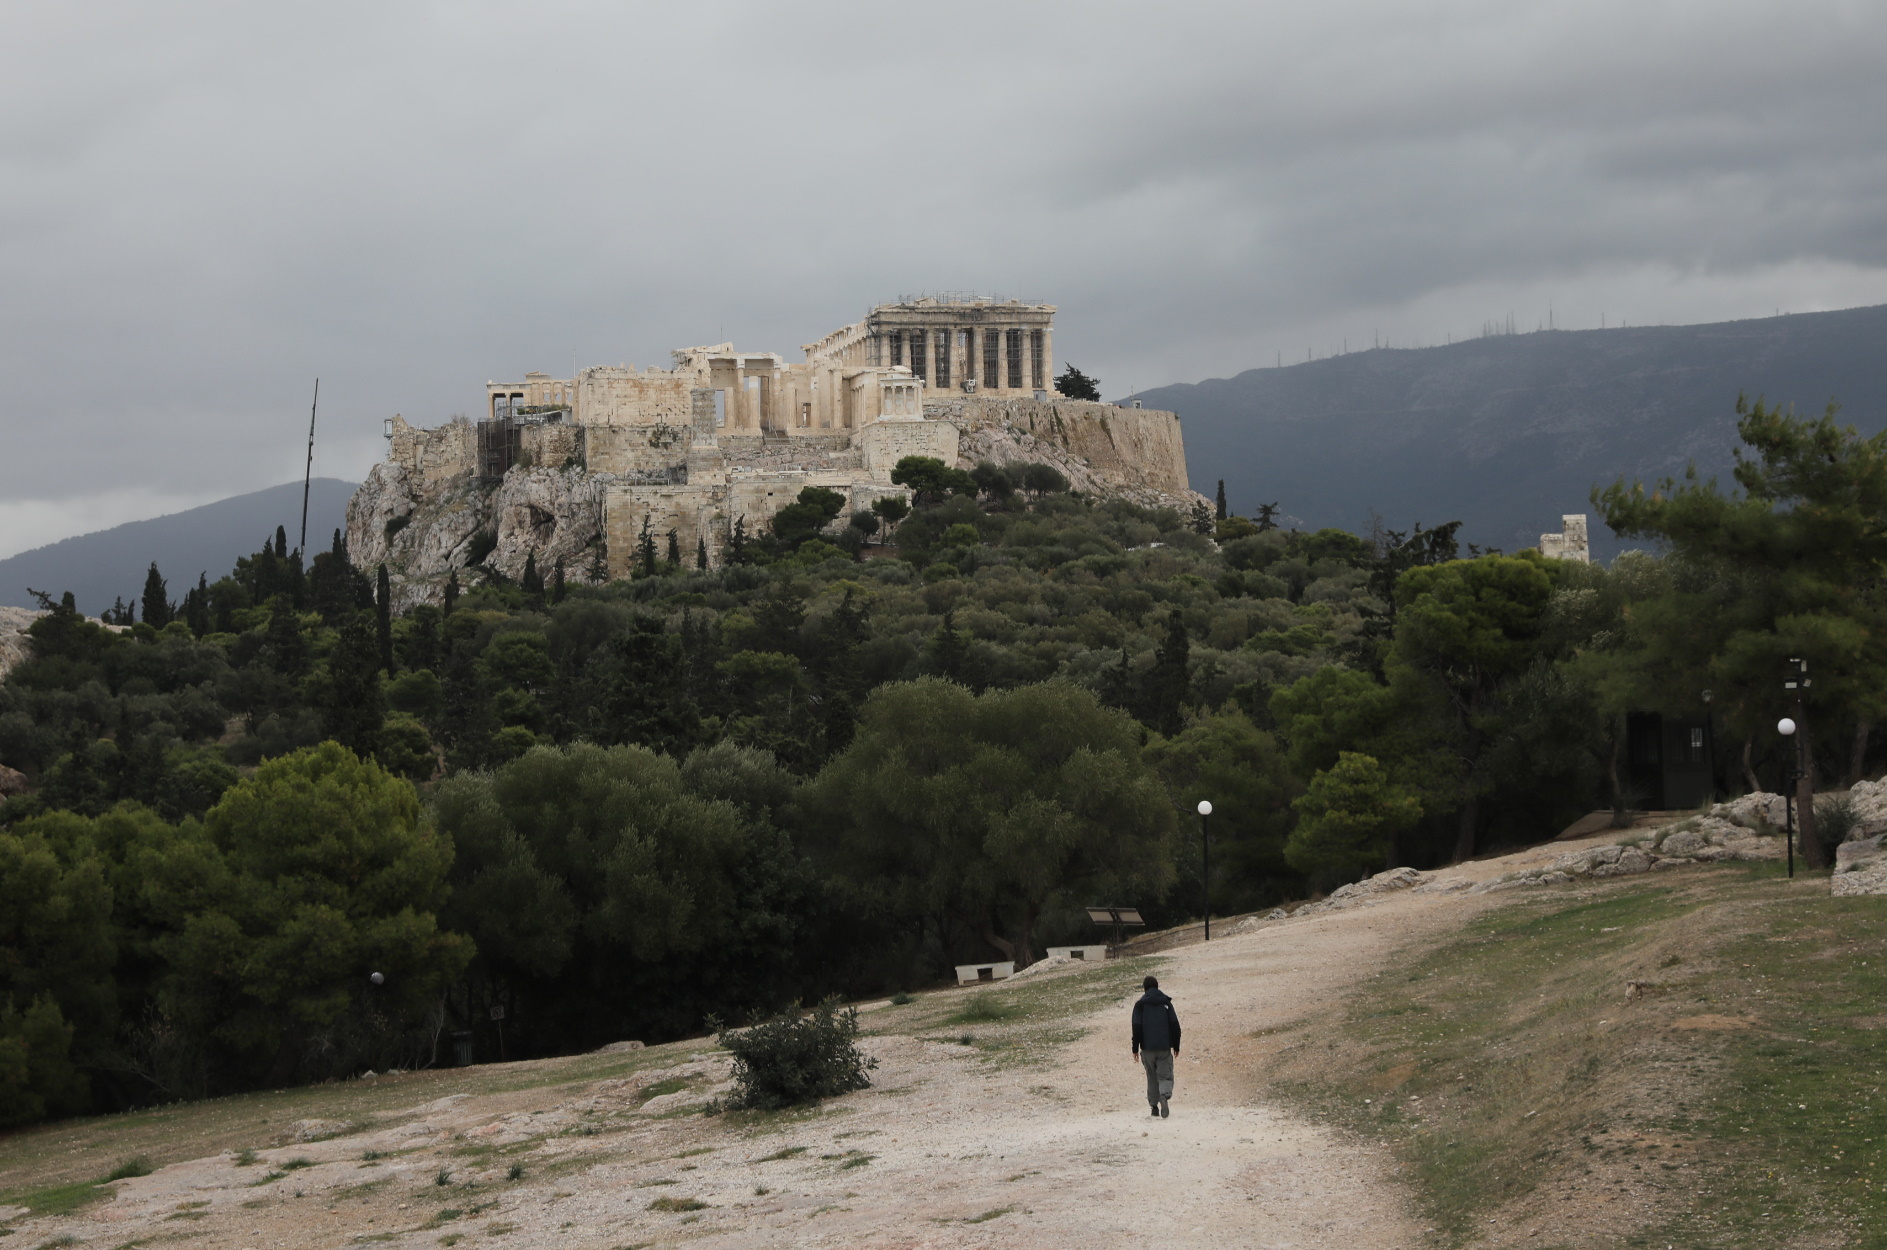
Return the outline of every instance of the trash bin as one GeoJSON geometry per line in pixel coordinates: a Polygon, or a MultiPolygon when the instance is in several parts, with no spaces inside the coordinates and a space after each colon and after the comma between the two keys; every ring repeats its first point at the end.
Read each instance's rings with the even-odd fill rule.
{"type": "Polygon", "coordinates": [[[473,1033],[469,1031],[456,1031],[451,1034],[456,1066],[471,1066],[473,1062],[473,1033]]]}

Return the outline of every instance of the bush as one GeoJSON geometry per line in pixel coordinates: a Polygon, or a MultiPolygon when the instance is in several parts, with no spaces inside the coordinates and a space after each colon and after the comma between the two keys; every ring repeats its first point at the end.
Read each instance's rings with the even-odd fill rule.
{"type": "Polygon", "coordinates": [[[1818,796],[1815,803],[1816,834],[1832,860],[1837,848],[1845,841],[1860,822],[1859,814],[1848,794],[1833,795],[1818,796]]]}
{"type": "Polygon", "coordinates": [[[828,999],[805,1016],[793,1009],[738,1032],[722,1030],[716,1040],[733,1055],[734,1091],[727,1104],[734,1109],[774,1110],[810,1104],[870,1086],[866,1072],[877,1063],[857,1050],[857,1009],[839,1010],[835,1000],[828,999]]]}

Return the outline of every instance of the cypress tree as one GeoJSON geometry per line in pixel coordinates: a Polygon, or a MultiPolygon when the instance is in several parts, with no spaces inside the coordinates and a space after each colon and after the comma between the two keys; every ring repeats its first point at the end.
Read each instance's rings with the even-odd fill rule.
{"type": "Polygon", "coordinates": [[[1215,512],[1215,519],[1221,521],[1227,519],[1228,515],[1224,479],[1219,479],[1217,485],[1215,512]]]}
{"type": "Polygon", "coordinates": [[[704,571],[709,567],[708,553],[705,542],[705,535],[698,535],[696,559],[696,568],[704,571]]]}
{"type": "Polygon", "coordinates": [[[453,570],[450,574],[444,591],[442,616],[449,616],[453,611],[460,593],[456,570],[453,570]]]}
{"type": "Polygon", "coordinates": [[[141,601],[141,607],[144,620],[155,628],[162,629],[174,618],[175,606],[167,598],[167,584],[153,561],[149,567],[141,601]]]}
{"type": "Polygon", "coordinates": [[[563,557],[559,556],[554,565],[551,586],[550,600],[554,604],[563,602],[566,594],[566,577],[563,557]]]}
{"type": "Polygon", "coordinates": [[[288,549],[286,541],[285,527],[278,525],[274,542],[274,554],[278,560],[286,560],[288,553],[288,549]]]}
{"type": "Polygon", "coordinates": [[[390,676],[394,673],[394,664],[391,622],[390,597],[390,581],[386,566],[383,561],[377,568],[376,600],[375,604],[377,641],[382,669],[390,676]]]}
{"type": "Polygon", "coordinates": [[[946,609],[932,644],[932,669],[938,675],[959,683],[968,685],[967,674],[970,656],[968,639],[954,625],[954,609],[946,609]]]}
{"type": "Polygon", "coordinates": [[[651,517],[645,515],[637,543],[638,561],[642,576],[651,577],[655,575],[657,570],[657,552],[651,529],[651,517]]]}
{"type": "Polygon", "coordinates": [[[667,534],[667,547],[666,558],[668,565],[672,568],[679,569],[681,562],[681,557],[678,539],[678,531],[672,528],[667,534]]]}
{"type": "Polygon", "coordinates": [[[206,571],[200,571],[198,586],[187,593],[185,603],[186,620],[195,635],[199,638],[212,631],[209,590],[206,571]]]}
{"type": "Polygon", "coordinates": [[[521,589],[534,604],[542,601],[544,590],[544,581],[541,573],[538,569],[535,558],[535,551],[527,552],[527,561],[520,580],[521,589]]]}

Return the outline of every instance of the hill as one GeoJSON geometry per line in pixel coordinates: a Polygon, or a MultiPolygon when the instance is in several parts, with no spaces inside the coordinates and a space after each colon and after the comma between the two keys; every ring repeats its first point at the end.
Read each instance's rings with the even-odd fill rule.
{"type": "MultiPolygon", "coordinates": [[[[1774,860],[1715,864],[1499,892],[1409,888],[1226,925],[1210,943],[1155,934],[1159,955],[1034,969],[1013,981],[859,1004],[872,1085],[810,1111],[714,1113],[730,1077],[728,1056],[704,1038],[560,1058],[392,1073],[29,1127],[0,1138],[0,1228],[28,1245],[139,1244],[181,1235],[195,1245],[501,1242],[509,1248],[675,1244],[745,1250],[783,1245],[1150,1246],[1532,1247],[1872,1246],[1887,1200],[1874,1182],[1884,1152],[1869,1101],[1886,1047],[1879,1012],[1887,924],[1871,898],[1832,898],[1822,873],[1786,880],[1774,860]],[[1170,1119],[1149,1117],[1128,1047],[1128,1006],[1149,970],[1173,992],[1186,1027],[1170,1119]]],[[[1458,866],[1450,874],[1482,882],[1604,844],[1596,838],[1458,866]]]]}
{"type": "MultiPolygon", "coordinates": [[[[155,560],[176,599],[206,571],[212,581],[229,570],[239,556],[251,553],[279,526],[285,526],[293,543],[301,523],[302,487],[288,483],[176,513],[70,538],[0,560],[0,606],[34,606],[27,587],[54,593],[72,590],[82,613],[98,615],[120,597],[131,599],[142,590],[148,567],[155,560]]],[[[308,505],[309,546],[324,551],[334,529],[344,526],[346,506],[357,484],[326,478],[313,480],[308,505]]]]}
{"type": "MultiPolygon", "coordinates": [[[[1207,493],[1224,477],[1232,510],[1243,513],[1272,500],[1304,526],[1367,530],[1372,508],[1396,529],[1462,519],[1461,539],[1512,550],[1532,544],[1566,512],[1587,511],[1590,489],[1618,478],[1680,474],[1689,461],[1727,483],[1739,391],[1818,413],[1831,398],[1842,405],[1842,419],[1871,434],[1887,426],[1887,306],[1713,324],[1501,335],[1424,349],[1378,349],[1143,392],[1144,405],[1180,412],[1192,485],[1207,493]]],[[[1594,518],[1595,546],[1603,552],[1619,546],[1594,518]]]]}

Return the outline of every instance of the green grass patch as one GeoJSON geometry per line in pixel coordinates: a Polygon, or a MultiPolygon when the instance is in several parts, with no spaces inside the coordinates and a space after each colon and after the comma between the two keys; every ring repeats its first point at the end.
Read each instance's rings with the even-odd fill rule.
{"type": "Polygon", "coordinates": [[[156,1170],[156,1166],[148,1156],[139,1155],[118,1163],[108,1174],[106,1178],[107,1182],[150,1175],[156,1170]]]}
{"type": "Polygon", "coordinates": [[[691,1198],[680,1198],[664,1196],[656,1199],[649,1203],[646,1209],[654,1212],[681,1213],[703,1210],[709,1208],[707,1204],[691,1198]]]}
{"type": "Polygon", "coordinates": [[[35,1215],[61,1215],[75,1211],[107,1195],[97,1180],[54,1186],[31,1191],[17,1192],[0,1195],[0,1205],[26,1207],[35,1215]]]}
{"type": "Polygon", "coordinates": [[[802,1145],[783,1148],[773,1153],[754,1160],[755,1163],[764,1163],[784,1160],[805,1153],[808,1147],[802,1145]]]}
{"type": "Polygon", "coordinates": [[[1022,1003],[1006,999],[991,991],[983,991],[971,995],[956,1012],[946,1019],[945,1024],[969,1024],[1006,1023],[1020,1018],[1025,1013],[1022,1003]]]}
{"type": "Polygon", "coordinates": [[[689,1087],[689,1079],[682,1077],[675,1077],[662,1080],[642,1087],[637,1096],[637,1104],[641,1105],[656,1097],[686,1091],[689,1087]]]}

